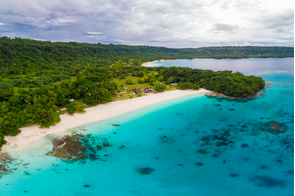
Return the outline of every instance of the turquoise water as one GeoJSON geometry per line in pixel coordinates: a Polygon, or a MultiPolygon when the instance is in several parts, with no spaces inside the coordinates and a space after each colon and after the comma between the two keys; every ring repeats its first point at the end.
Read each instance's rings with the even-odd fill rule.
{"type": "MultiPolygon", "coordinates": [[[[221,98],[211,98],[201,95],[193,95],[153,105],[110,119],[81,126],[59,135],[51,135],[21,151],[12,151],[12,155],[18,159],[9,165],[10,169],[16,168],[13,172],[0,178],[0,195],[128,195],[192,195],[205,196],[225,195],[229,196],[244,195],[286,196],[293,195],[294,181],[294,83],[293,63],[289,62],[283,70],[289,70],[283,73],[273,70],[282,70],[278,69],[245,70],[244,73],[261,75],[268,84],[261,97],[249,100],[229,100],[221,98]],[[73,132],[78,131],[91,138],[93,147],[108,141],[111,145],[95,152],[95,158],[82,160],[72,163],[64,162],[56,158],[43,155],[52,149],[51,139],[73,132]],[[151,173],[143,175],[139,172],[143,168],[150,168],[151,173]],[[272,128],[273,123],[278,123],[281,131],[272,128]],[[115,123],[121,125],[117,127],[111,125],[115,123]]],[[[282,67],[282,62],[276,65],[282,67]]]]}

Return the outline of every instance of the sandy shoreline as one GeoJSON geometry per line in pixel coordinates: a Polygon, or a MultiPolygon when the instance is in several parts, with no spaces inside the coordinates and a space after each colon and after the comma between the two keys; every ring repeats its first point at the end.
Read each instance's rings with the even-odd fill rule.
{"type": "MultiPolygon", "coordinates": [[[[142,63],[141,67],[142,66],[149,67],[153,67],[153,63],[160,62],[177,61],[175,60],[188,60],[201,59],[199,58],[195,58],[191,59],[177,59],[163,60],[158,60],[142,63]]],[[[205,57],[204,59],[206,59],[205,57]]],[[[208,59],[210,59],[209,57],[208,59]]]]}
{"type": "Polygon", "coordinates": [[[157,60],[149,62],[143,63],[141,66],[149,67],[152,66],[153,63],[158,62],[163,62],[175,60],[180,60],[178,59],[172,59],[170,60],[157,60]]]}
{"type": "Polygon", "coordinates": [[[22,132],[18,135],[14,137],[9,136],[5,136],[5,140],[8,142],[2,148],[3,151],[16,150],[20,150],[26,148],[30,144],[39,140],[45,137],[46,135],[60,133],[72,128],[93,122],[103,120],[136,110],[143,107],[153,104],[177,98],[189,95],[196,94],[201,94],[210,93],[210,91],[203,89],[198,90],[177,90],[154,94],[150,94],[147,96],[131,99],[103,104],[86,109],[86,113],[82,114],[76,113],[72,116],[66,114],[60,115],[61,122],[56,125],[49,128],[40,129],[37,125],[21,128],[22,132]]]}

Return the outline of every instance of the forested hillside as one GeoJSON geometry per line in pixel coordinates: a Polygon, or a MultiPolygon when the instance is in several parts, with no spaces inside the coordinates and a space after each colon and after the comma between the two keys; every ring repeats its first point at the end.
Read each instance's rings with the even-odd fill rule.
{"type": "Polygon", "coordinates": [[[115,62],[119,59],[127,63],[131,59],[129,58],[136,59],[137,64],[150,61],[162,59],[180,59],[203,58],[255,58],[282,57],[294,57],[294,47],[214,47],[210,47],[191,49],[176,49],[161,47],[139,46],[113,45],[94,44],[70,42],[60,42],[40,41],[18,38],[12,39],[5,37],[0,37],[0,63],[17,63],[21,62],[40,63],[49,63],[61,61],[67,61],[82,60],[84,63],[89,62],[99,63],[101,65],[107,65],[115,62]]]}
{"type": "Polygon", "coordinates": [[[227,58],[270,57],[288,57],[293,56],[293,48],[283,47],[218,47],[191,49],[173,49],[160,47],[91,44],[71,42],[67,43],[29,40],[17,38],[13,39],[2,37],[0,42],[0,146],[5,145],[4,135],[14,136],[20,133],[20,127],[37,124],[41,127],[48,127],[54,125],[60,121],[60,114],[67,112],[71,115],[75,112],[83,112],[86,107],[108,102],[130,92],[121,88],[127,85],[130,89],[140,86],[140,88],[150,87],[159,92],[166,90],[172,82],[177,82],[180,89],[199,89],[200,87],[235,97],[245,97],[254,94],[266,85],[261,77],[245,76],[240,72],[222,71],[216,72],[208,70],[174,67],[167,68],[161,67],[141,67],[142,62],[164,59],[197,58],[227,58]],[[65,107],[66,111],[59,111],[65,107]],[[74,99],[74,104],[69,100],[74,99]]]}

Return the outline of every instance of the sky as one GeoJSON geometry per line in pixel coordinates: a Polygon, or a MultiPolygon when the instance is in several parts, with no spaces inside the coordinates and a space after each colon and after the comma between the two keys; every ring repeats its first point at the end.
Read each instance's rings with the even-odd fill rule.
{"type": "Polygon", "coordinates": [[[294,0],[288,0],[11,0],[7,1],[1,0],[0,5],[0,36],[28,38],[40,40],[85,42],[91,43],[162,46],[172,48],[194,48],[210,46],[282,46],[294,46],[294,0]]]}

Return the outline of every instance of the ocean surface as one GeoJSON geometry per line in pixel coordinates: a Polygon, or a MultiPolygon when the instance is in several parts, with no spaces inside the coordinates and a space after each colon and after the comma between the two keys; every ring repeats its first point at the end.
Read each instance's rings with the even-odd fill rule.
{"type": "Polygon", "coordinates": [[[247,100],[212,98],[202,95],[192,95],[148,106],[132,112],[106,120],[93,123],[72,129],[58,135],[51,135],[33,144],[27,150],[13,151],[10,154],[18,159],[7,165],[12,172],[0,177],[0,196],[35,195],[41,196],[58,195],[65,196],[70,195],[79,196],[102,195],[114,196],[135,195],[143,196],[150,195],[179,196],[187,195],[206,196],[259,196],[294,196],[294,58],[283,58],[281,59],[199,60],[180,60],[152,63],[156,66],[184,66],[202,69],[207,68],[215,70],[229,69],[263,77],[267,84],[262,96],[247,100]],[[76,132],[83,134],[84,145],[88,150],[89,158],[73,161],[63,161],[46,153],[52,150],[52,138],[59,138],[76,132]],[[104,147],[104,143],[110,143],[109,147],[104,147]]]}

